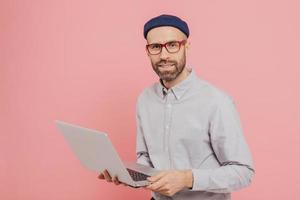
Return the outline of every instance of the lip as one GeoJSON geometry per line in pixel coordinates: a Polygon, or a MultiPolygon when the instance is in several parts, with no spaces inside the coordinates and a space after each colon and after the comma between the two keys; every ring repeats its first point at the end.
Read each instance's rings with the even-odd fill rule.
{"type": "Polygon", "coordinates": [[[157,65],[160,67],[171,67],[175,65],[176,64],[169,64],[165,65],[157,65]]]}

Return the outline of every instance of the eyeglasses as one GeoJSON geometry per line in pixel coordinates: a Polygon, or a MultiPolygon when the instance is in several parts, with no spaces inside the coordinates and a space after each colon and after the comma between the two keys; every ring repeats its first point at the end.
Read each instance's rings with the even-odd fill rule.
{"type": "Polygon", "coordinates": [[[181,40],[183,41],[171,41],[163,44],[155,43],[146,45],[147,51],[152,55],[157,55],[161,53],[163,47],[165,47],[168,52],[171,53],[176,53],[180,50],[181,46],[185,44],[186,42],[186,40],[181,40]]]}

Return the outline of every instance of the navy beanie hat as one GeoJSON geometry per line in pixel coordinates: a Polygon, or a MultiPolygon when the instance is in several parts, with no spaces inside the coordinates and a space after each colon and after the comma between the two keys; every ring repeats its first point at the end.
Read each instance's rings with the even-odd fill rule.
{"type": "Polygon", "coordinates": [[[164,26],[171,26],[176,28],[183,32],[188,38],[189,36],[189,30],[188,26],[186,22],[182,20],[178,17],[172,15],[168,15],[164,14],[159,16],[158,16],[151,19],[144,25],[144,38],[146,39],[149,31],[154,28],[164,26]]]}

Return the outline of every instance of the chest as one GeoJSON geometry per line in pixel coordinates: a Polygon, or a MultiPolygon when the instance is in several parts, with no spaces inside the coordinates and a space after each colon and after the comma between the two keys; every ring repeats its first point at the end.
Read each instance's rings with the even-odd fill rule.
{"type": "Polygon", "coordinates": [[[194,149],[201,146],[209,144],[209,121],[211,113],[210,110],[209,102],[202,101],[201,99],[194,99],[191,101],[183,101],[179,103],[170,102],[156,103],[146,106],[141,114],[141,121],[145,138],[148,146],[158,150],[163,148],[167,146],[174,146],[172,147],[183,145],[194,149]]]}

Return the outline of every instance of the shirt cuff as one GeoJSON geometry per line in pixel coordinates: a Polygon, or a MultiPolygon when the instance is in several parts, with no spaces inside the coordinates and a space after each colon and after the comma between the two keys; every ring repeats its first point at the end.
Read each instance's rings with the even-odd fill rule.
{"type": "Polygon", "coordinates": [[[193,179],[193,185],[191,190],[194,191],[204,191],[209,189],[210,183],[210,176],[213,170],[211,169],[192,169],[193,179]]]}
{"type": "Polygon", "coordinates": [[[148,158],[144,156],[139,156],[141,157],[137,158],[137,163],[140,164],[151,167],[153,167],[150,162],[149,158],[148,158]]]}

